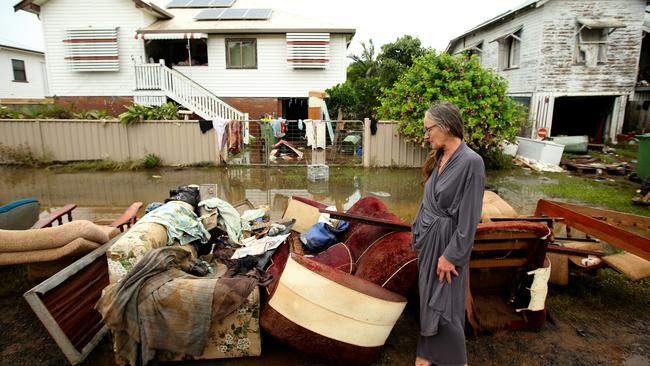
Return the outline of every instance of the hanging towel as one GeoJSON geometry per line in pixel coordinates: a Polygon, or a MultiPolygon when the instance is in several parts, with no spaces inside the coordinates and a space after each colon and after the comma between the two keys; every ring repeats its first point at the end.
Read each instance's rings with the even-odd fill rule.
{"type": "Polygon", "coordinates": [[[213,128],[213,121],[211,120],[200,120],[199,122],[199,126],[202,133],[204,134],[208,131],[213,128]]]}
{"type": "Polygon", "coordinates": [[[304,120],[300,119],[298,121],[298,129],[302,131],[303,129],[303,121],[304,120]]]}
{"type": "Polygon", "coordinates": [[[323,122],[325,121],[315,120],[317,121],[313,121],[315,133],[315,146],[312,147],[314,148],[323,148],[323,150],[326,146],[326,123],[323,122]]]}
{"type": "Polygon", "coordinates": [[[221,162],[227,162],[227,150],[223,149],[224,143],[224,136],[227,123],[228,125],[228,120],[222,119],[221,118],[213,120],[213,125],[215,130],[217,143],[217,151],[218,157],[221,162]]]}
{"type": "Polygon", "coordinates": [[[308,119],[309,120],[304,120],[305,128],[305,134],[307,141],[307,145],[308,147],[312,147],[312,149],[315,149],[314,130],[314,125],[312,120],[308,119]]]}
{"type": "Polygon", "coordinates": [[[213,121],[213,126],[215,130],[216,134],[217,142],[217,146],[220,148],[222,145],[223,136],[225,132],[226,125],[228,124],[228,120],[227,120],[219,118],[214,120],[213,121]]]}

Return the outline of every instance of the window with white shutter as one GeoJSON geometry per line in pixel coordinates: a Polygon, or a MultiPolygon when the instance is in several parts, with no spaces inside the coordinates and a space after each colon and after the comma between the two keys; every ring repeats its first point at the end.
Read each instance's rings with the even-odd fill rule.
{"type": "Polygon", "coordinates": [[[302,68],[325,68],[329,65],[330,57],[330,33],[287,33],[286,37],[287,41],[287,60],[289,67],[297,69],[302,68]]]}
{"type": "Polygon", "coordinates": [[[74,29],[66,31],[66,37],[63,41],[67,46],[67,50],[65,58],[73,71],[86,72],[94,72],[119,71],[117,28],[86,28],[84,29],[74,29]]]}

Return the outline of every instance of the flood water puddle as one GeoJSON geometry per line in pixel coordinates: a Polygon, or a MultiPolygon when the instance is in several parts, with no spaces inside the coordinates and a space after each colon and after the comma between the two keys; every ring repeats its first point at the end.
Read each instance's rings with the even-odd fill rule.
{"type": "MultiPolygon", "coordinates": [[[[289,197],[294,195],[310,198],[345,211],[361,197],[371,195],[380,198],[390,210],[407,222],[411,222],[417,213],[422,194],[420,169],[368,169],[349,167],[330,167],[329,181],[312,182],[308,180],[306,167],[260,168],[233,167],[223,168],[143,171],[133,172],[58,172],[50,170],[0,167],[0,204],[23,198],[34,197],[38,199],[45,210],[52,210],[69,203],[77,204],[74,214],[76,219],[107,220],[117,218],[132,202],[141,201],[146,205],[151,202],[162,201],[167,197],[170,189],[181,185],[211,183],[218,185],[218,196],[230,202],[236,202],[247,199],[257,206],[263,204],[271,206],[274,216],[281,216],[289,197]]],[[[532,213],[539,194],[534,188],[540,178],[519,173],[514,177],[512,173],[488,172],[488,183],[499,190],[499,194],[519,212],[532,213]]]]}

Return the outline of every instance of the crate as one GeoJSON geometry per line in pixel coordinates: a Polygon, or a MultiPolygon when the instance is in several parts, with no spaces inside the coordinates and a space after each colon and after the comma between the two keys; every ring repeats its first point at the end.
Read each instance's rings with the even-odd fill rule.
{"type": "Polygon", "coordinates": [[[308,168],[307,176],[309,181],[315,182],[318,181],[327,181],[329,178],[329,167],[324,164],[312,164],[307,166],[308,168]]]}

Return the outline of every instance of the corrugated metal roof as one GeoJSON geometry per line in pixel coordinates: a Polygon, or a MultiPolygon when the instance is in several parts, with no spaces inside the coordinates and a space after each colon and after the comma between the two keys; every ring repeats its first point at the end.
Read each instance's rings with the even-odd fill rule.
{"type": "Polygon", "coordinates": [[[513,9],[499,15],[485,22],[480,24],[473,28],[467,31],[461,35],[452,39],[449,43],[446,49],[446,52],[449,52],[455,43],[455,42],[464,37],[479,30],[488,26],[493,25],[501,21],[505,20],[508,16],[516,14],[526,9],[531,8],[536,8],[540,7],[546,3],[551,0],[528,0],[513,9]]]}
{"type": "MultiPolygon", "coordinates": [[[[140,29],[139,33],[189,32],[220,33],[279,33],[309,31],[350,34],[357,32],[354,27],[340,25],[316,18],[311,18],[291,13],[273,6],[274,1],[254,0],[237,0],[230,9],[245,8],[273,8],[273,13],[269,20],[206,20],[196,21],[195,16],[204,9],[198,8],[177,8],[165,9],[175,16],[170,20],[160,20],[146,27],[140,29]]],[[[164,8],[169,0],[154,0],[150,2],[164,8]]],[[[318,14],[316,8],[314,14],[318,14]]]]}

